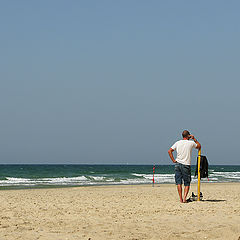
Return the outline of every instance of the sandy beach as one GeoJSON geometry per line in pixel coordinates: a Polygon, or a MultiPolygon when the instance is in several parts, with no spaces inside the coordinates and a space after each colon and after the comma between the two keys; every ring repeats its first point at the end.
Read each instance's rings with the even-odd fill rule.
{"type": "MultiPolygon", "coordinates": [[[[240,236],[240,183],[206,183],[201,186],[205,201],[182,204],[179,202],[175,185],[171,184],[162,184],[153,186],[149,185],[114,186],[99,186],[67,188],[43,189],[5,190],[0,191],[0,197],[1,201],[0,210],[0,240],[14,240],[18,239],[31,240],[37,239],[44,240],[73,240],[126,239],[131,240],[152,239],[156,240],[163,239],[219,239],[238,240],[240,236]]],[[[196,192],[196,185],[192,185],[191,191],[196,192]]]]}

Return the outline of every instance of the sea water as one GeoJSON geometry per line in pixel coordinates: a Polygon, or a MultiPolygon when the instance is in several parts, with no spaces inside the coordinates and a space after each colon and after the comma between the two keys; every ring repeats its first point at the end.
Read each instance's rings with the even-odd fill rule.
{"type": "MultiPolygon", "coordinates": [[[[11,188],[28,188],[51,187],[78,186],[97,185],[126,184],[152,184],[153,174],[153,165],[80,165],[62,164],[54,165],[50,164],[30,165],[10,165],[2,164],[0,167],[0,189],[11,188]]],[[[211,165],[209,168],[209,179],[202,179],[203,182],[240,182],[240,166],[220,165],[211,165]]],[[[174,165],[156,165],[154,178],[156,184],[174,183],[174,165]]],[[[195,177],[195,166],[192,166],[192,182],[197,182],[197,177],[195,177]]]]}

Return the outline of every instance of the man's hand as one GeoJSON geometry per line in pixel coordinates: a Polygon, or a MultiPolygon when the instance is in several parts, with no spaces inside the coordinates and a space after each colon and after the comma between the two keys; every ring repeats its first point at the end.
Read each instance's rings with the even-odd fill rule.
{"type": "Polygon", "coordinates": [[[174,151],[171,147],[168,151],[168,153],[173,163],[174,163],[178,162],[174,159],[172,152],[174,151]]]}
{"type": "Polygon", "coordinates": [[[194,135],[189,135],[190,139],[194,139],[193,140],[195,139],[194,135]]]}
{"type": "Polygon", "coordinates": [[[197,147],[195,148],[200,149],[201,149],[201,145],[193,135],[190,135],[190,139],[194,139],[193,140],[197,145],[197,147]]]}

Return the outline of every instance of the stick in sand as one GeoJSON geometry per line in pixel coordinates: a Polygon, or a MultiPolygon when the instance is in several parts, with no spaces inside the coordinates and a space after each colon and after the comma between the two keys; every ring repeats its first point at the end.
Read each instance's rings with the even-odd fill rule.
{"type": "Polygon", "coordinates": [[[155,164],[153,167],[153,177],[152,182],[153,180],[153,185],[154,187],[155,179],[154,181],[155,168],[155,164]]]}

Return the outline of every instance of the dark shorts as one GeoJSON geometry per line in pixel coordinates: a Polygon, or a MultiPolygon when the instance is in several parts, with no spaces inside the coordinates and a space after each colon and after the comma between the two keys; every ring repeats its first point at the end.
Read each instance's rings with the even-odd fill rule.
{"type": "Polygon", "coordinates": [[[185,165],[180,163],[176,163],[175,166],[175,179],[176,185],[182,184],[183,180],[184,182],[184,186],[190,186],[191,178],[191,166],[189,165],[185,165]]]}

